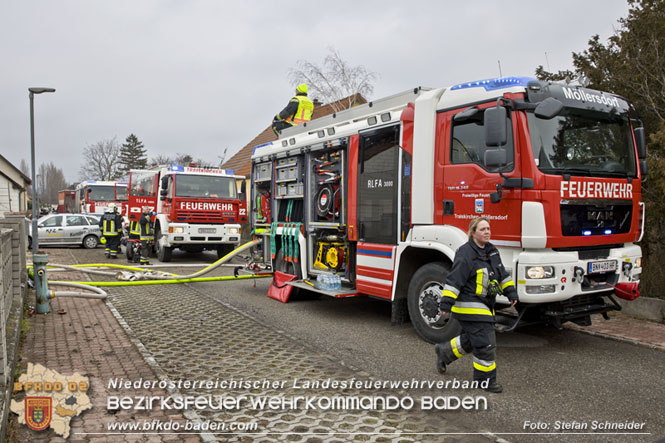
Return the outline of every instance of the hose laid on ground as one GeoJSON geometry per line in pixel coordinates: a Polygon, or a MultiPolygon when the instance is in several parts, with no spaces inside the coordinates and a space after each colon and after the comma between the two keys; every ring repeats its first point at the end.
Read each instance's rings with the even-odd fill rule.
{"type": "MultiPolygon", "coordinates": [[[[219,267],[239,253],[244,251],[261,242],[259,238],[249,242],[231,252],[205,268],[195,273],[183,276],[170,273],[155,273],[151,270],[130,266],[103,263],[95,264],[66,265],[52,264],[48,267],[59,268],[109,276],[113,276],[122,281],[114,282],[85,282],[85,283],[70,281],[48,281],[52,284],[71,285],[76,284],[80,287],[92,290],[98,290],[91,287],[146,285],[203,282],[247,279],[269,277],[272,273],[237,276],[205,277],[199,277],[219,267]],[[105,267],[132,270],[136,272],[123,272],[117,273],[83,269],[87,267],[105,267]]],[[[32,266],[29,266],[28,272],[32,276],[32,266]]]]}
{"type": "Polygon", "coordinates": [[[48,283],[49,285],[60,286],[64,286],[77,288],[89,290],[95,293],[91,293],[68,291],[52,291],[53,296],[64,297],[90,298],[97,299],[103,299],[107,298],[108,294],[103,290],[97,287],[79,283],[73,282],[63,282],[53,281],[48,283]]]}

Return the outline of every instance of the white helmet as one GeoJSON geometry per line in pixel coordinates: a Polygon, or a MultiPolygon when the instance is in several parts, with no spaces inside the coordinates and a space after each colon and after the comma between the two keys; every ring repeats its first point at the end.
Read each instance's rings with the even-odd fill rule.
{"type": "Polygon", "coordinates": [[[114,212],[117,208],[115,203],[110,203],[108,206],[108,212],[114,212]]]}

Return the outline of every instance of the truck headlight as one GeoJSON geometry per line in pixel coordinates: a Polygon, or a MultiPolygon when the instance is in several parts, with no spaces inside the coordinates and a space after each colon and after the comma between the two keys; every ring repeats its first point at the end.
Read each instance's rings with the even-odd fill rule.
{"type": "Polygon", "coordinates": [[[526,266],[526,274],[527,278],[532,279],[541,279],[554,277],[554,267],[550,266],[526,266]]]}
{"type": "Polygon", "coordinates": [[[173,230],[174,228],[173,232],[176,233],[180,234],[184,233],[184,227],[174,227],[173,230]]]}
{"type": "Polygon", "coordinates": [[[228,231],[229,235],[234,235],[238,234],[238,228],[229,228],[228,231]]]}
{"type": "Polygon", "coordinates": [[[637,267],[641,267],[641,257],[639,257],[635,259],[635,266],[637,267]]]}

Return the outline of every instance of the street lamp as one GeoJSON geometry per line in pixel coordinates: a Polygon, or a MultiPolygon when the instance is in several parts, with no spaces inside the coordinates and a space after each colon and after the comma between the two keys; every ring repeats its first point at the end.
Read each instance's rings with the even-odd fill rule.
{"type": "Polygon", "coordinates": [[[32,208],[32,245],[33,259],[39,247],[37,224],[38,214],[37,210],[38,204],[38,199],[36,191],[35,160],[34,126],[34,94],[49,93],[55,92],[55,88],[38,88],[34,87],[29,89],[30,109],[31,150],[31,157],[32,177],[31,177],[33,185],[32,208]]]}
{"type": "Polygon", "coordinates": [[[32,244],[33,266],[33,276],[35,284],[36,300],[36,304],[35,309],[37,313],[46,313],[50,312],[49,298],[47,289],[46,266],[48,259],[47,255],[38,253],[39,242],[38,237],[38,214],[37,209],[39,204],[37,192],[35,161],[34,124],[34,107],[33,100],[34,94],[49,93],[55,92],[55,88],[29,88],[30,110],[31,150],[32,181],[33,185],[32,220],[32,244]]]}

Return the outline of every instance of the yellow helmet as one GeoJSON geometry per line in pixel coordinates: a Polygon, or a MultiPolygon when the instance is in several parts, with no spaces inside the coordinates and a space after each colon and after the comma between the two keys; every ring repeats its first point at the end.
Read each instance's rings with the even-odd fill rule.
{"type": "Polygon", "coordinates": [[[103,245],[107,243],[105,236],[102,236],[100,239],[100,243],[103,245]]]}
{"type": "Polygon", "coordinates": [[[304,83],[299,85],[296,88],[296,92],[299,93],[305,93],[305,95],[308,91],[308,85],[304,83]]]}

